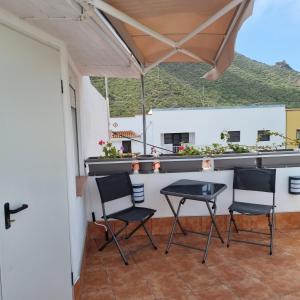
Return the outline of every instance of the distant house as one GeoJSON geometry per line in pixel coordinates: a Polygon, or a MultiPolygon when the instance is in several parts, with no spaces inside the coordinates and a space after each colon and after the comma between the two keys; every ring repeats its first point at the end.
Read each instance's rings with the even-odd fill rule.
{"type": "MultiPolygon", "coordinates": [[[[162,147],[170,151],[177,152],[178,146],[182,143],[189,143],[200,147],[214,143],[224,143],[220,138],[221,131],[227,130],[230,134],[230,141],[233,143],[239,143],[245,145],[255,145],[258,139],[261,145],[281,144],[283,140],[279,137],[267,136],[266,131],[276,131],[283,134],[286,132],[286,114],[284,105],[263,105],[261,106],[243,106],[231,107],[209,108],[181,108],[153,109],[146,115],[147,131],[147,143],[162,147]]],[[[140,135],[139,140],[142,141],[142,116],[111,118],[111,123],[115,126],[110,130],[133,131],[140,135]]],[[[143,147],[142,143],[135,142],[133,152],[143,152],[143,147]]],[[[121,143],[125,142],[127,138],[119,138],[118,143],[113,141],[116,145],[120,147],[121,143]]],[[[147,153],[150,153],[150,146],[147,146],[147,153]]]]}
{"type": "MultiPolygon", "coordinates": [[[[286,136],[292,139],[300,139],[300,108],[295,108],[293,109],[287,109],[286,112],[286,136]]],[[[294,148],[297,146],[288,145],[288,148],[294,148]]]]}
{"type": "Polygon", "coordinates": [[[127,130],[123,131],[112,131],[111,139],[114,145],[115,145],[117,149],[122,149],[123,154],[124,153],[138,153],[140,149],[140,143],[142,142],[141,138],[141,134],[139,134],[131,130],[127,130]]]}

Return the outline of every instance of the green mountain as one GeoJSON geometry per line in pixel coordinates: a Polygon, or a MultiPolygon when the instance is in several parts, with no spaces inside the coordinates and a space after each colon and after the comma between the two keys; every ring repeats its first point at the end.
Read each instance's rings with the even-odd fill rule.
{"type": "MultiPolygon", "coordinates": [[[[205,107],[263,104],[285,104],[289,107],[300,107],[300,73],[293,70],[283,61],[272,66],[253,60],[237,53],[234,60],[230,67],[218,81],[213,82],[200,78],[211,68],[205,64],[181,63],[161,64],[160,66],[153,69],[145,76],[145,87],[146,103],[147,109],[154,108],[177,107],[205,107]]],[[[141,113],[140,88],[140,81],[133,79],[112,79],[108,79],[109,85],[109,93],[111,116],[129,116],[141,113]]],[[[98,77],[91,77],[92,83],[105,96],[104,78],[98,77]]]]}

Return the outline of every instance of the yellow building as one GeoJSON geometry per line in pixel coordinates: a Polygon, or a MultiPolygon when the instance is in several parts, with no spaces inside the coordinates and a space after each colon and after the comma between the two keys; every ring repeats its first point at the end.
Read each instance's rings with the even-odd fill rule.
{"type": "MultiPolygon", "coordinates": [[[[296,139],[300,139],[300,108],[296,108],[292,109],[287,109],[286,112],[286,136],[289,138],[296,139]]],[[[297,146],[293,146],[289,145],[286,147],[290,148],[294,148],[297,146]]]]}

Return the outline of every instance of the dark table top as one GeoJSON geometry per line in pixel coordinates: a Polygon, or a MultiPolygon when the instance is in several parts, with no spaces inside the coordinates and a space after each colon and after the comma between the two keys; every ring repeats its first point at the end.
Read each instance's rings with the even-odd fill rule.
{"type": "Polygon", "coordinates": [[[182,197],[188,199],[203,201],[210,201],[218,195],[227,188],[226,184],[208,182],[192,180],[184,179],[175,182],[162,189],[161,189],[160,193],[166,195],[182,197]]]}

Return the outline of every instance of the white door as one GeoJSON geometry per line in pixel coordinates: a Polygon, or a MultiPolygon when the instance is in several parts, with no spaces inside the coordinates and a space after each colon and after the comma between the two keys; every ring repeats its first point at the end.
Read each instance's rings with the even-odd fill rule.
{"type": "Polygon", "coordinates": [[[59,51],[4,26],[0,24],[0,207],[0,257],[2,300],[68,300],[72,298],[68,207],[63,111],[61,88],[60,56],[59,51]],[[4,203],[9,203],[11,209],[15,209],[26,203],[28,208],[16,214],[11,215],[11,219],[15,220],[8,229],[5,228],[4,213],[4,203]]]}

